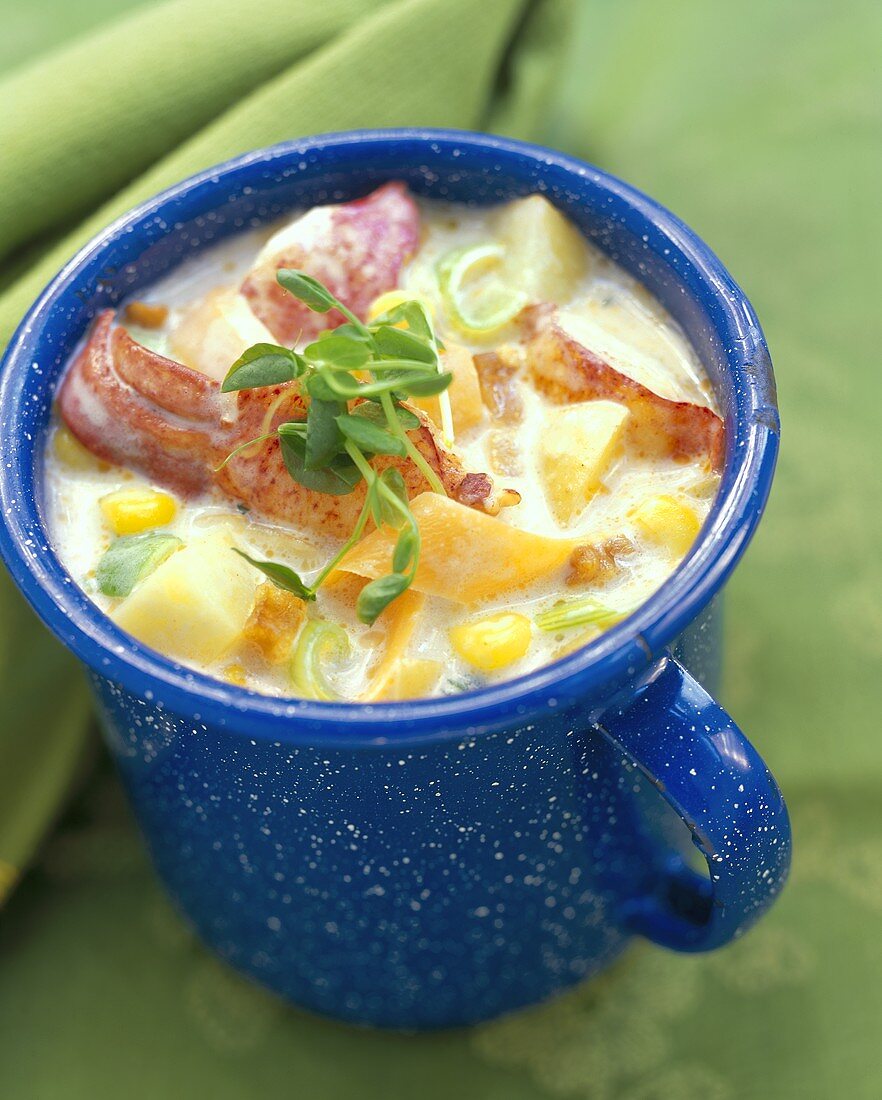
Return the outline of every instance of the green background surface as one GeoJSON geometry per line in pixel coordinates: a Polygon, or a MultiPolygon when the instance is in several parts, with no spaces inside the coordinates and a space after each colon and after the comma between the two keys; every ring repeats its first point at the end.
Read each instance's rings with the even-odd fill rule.
{"type": "MultiPolygon", "coordinates": [[[[386,1036],[354,1031],[299,1014],[239,979],[201,949],[170,909],[149,869],[114,777],[102,756],[0,916],[0,1091],[11,1098],[292,1096],[321,1100],[459,1096],[466,1100],[706,1100],[882,1096],[882,751],[879,733],[882,669],[882,516],[880,485],[882,174],[882,7],[874,2],[647,0],[540,6],[521,38],[501,94],[488,108],[489,75],[475,72],[476,95],[442,102],[434,88],[407,101],[406,121],[457,122],[544,140],[619,174],[666,203],[709,241],[750,295],[766,328],[779,382],[784,431],[778,477],[764,524],[728,591],[726,703],[777,774],[793,811],[795,846],[793,877],[777,908],[745,941],[707,957],[685,958],[640,945],[602,979],[548,1005],[472,1030],[425,1037],[386,1036]]],[[[42,823],[73,772],[83,718],[76,691],[53,713],[46,704],[27,741],[14,742],[24,711],[66,676],[65,665],[10,601],[0,608],[0,824],[12,829],[8,809],[30,761],[51,741],[59,780],[34,796],[42,823]]],[[[0,65],[13,66],[133,5],[99,0],[18,4],[2,0],[0,65]]],[[[445,6],[445,20],[476,20],[474,33],[459,32],[464,51],[487,68],[499,52],[490,25],[510,19],[513,5],[501,2],[445,6]]],[[[300,96],[289,133],[308,132],[308,117],[363,120],[340,87],[333,105],[300,96]]],[[[77,205],[45,213],[54,233],[97,206],[85,181],[77,205]]],[[[88,130],[89,103],[64,104],[70,127],[88,130]]],[[[0,183],[16,172],[16,151],[0,143],[0,183]]],[[[410,16],[434,36],[432,3],[426,0],[410,16]]],[[[41,831],[33,824],[12,847],[25,854],[41,831]]],[[[32,281],[6,299],[7,315],[34,285],[32,281]]],[[[28,266],[7,249],[7,272],[28,266]]],[[[144,168],[132,152],[132,178],[144,168]]]]}

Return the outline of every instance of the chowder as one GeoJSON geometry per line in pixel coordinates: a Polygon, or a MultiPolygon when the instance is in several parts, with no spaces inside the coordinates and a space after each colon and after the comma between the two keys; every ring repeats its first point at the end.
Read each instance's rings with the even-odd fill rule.
{"type": "Polygon", "coordinates": [[[456,693],[520,675],[583,646],[636,609],[678,567],[698,533],[718,486],[724,429],[700,363],[678,327],[646,291],[594,247],[540,194],[485,209],[418,200],[392,182],[357,202],[316,208],[273,230],[248,233],[201,255],[119,311],[102,313],[63,379],[45,465],[49,522],[56,549],[73,578],[121,628],[175,660],[258,692],[331,700],[376,701],[456,693]]]}

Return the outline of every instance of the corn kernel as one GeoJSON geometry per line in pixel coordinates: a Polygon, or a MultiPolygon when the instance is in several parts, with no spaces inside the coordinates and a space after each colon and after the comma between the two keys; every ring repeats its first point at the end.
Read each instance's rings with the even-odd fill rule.
{"type": "Polygon", "coordinates": [[[53,447],[56,458],[64,465],[75,470],[96,470],[105,464],[80,443],[67,427],[61,426],[55,432],[53,438],[53,447]]]}
{"type": "Polygon", "coordinates": [[[620,403],[604,400],[591,400],[553,409],[549,413],[539,447],[540,470],[549,506],[560,525],[569,525],[578,517],[602,486],[602,480],[619,450],[630,415],[629,410],[620,403]]]}
{"type": "Polygon", "coordinates": [[[173,553],[135,587],[110,614],[118,626],[149,646],[174,659],[209,665],[227,658],[242,659],[232,651],[240,641],[243,629],[253,609],[260,573],[232,551],[232,539],[217,531],[191,541],[173,553]]]}
{"type": "Polygon", "coordinates": [[[248,678],[245,668],[239,663],[235,662],[226,666],[223,670],[223,677],[229,683],[238,686],[247,686],[248,678]]]}
{"type": "Polygon", "coordinates": [[[501,612],[484,618],[455,626],[450,631],[451,644],[458,655],[475,667],[486,672],[496,671],[509,665],[523,657],[529,648],[532,636],[532,627],[529,619],[516,612],[501,612]]]}
{"type": "Polygon", "coordinates": [[[383,313],[396,307],[408,301],[419,300],[432,318],[433,313],[431,305],[421,297],[400,289],[396,289],[385,292],[377,297],[368,308],[367,317],[368,322],[372,321],[383,313]]]}
{"type": "Polygon", "coordinates": [[[684,555],[693,543],[701,526],[699,518],[695,511],[681,500],[666,494],[646,499],[631,514],[633,519],[644,535],[651,541],[667,547],[673,553],[678,556],[684,555]]]}
{"type": "Polygon", "coordinates": [[[99,503],[106,523],[116,535],[129,535],[169,524],[174,518],[177,511],[177,503],[174,497],[167,493],[151,489],[133,488],[116,491],[101,498],[99,503]]]}

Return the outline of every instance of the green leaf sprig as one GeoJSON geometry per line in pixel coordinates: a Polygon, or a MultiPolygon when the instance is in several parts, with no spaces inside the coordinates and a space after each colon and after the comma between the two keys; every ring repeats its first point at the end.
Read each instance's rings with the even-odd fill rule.
{"type": "Polygon", "coordinates": [[[113,597],[127,597],[139,582],[147,577],[173,553],[183,546],[182,540],[171,534],[159,532],[148,532],[134,535],[120,536],[113,541],[100,560],[96,572],[97,586],[103,594],[113,597]]]}
{"type": "Polygon", "coordinates": [[[365,503],[348,539],[309,585],[290,567],[243,556],[276,585],[306,600],[314,600],[318,589],[363,534],[369,518],[378,526],[389,525],[398,532],[389,573],[366,584],[355,607],[360,620],[371,625],[387,606],[410,586],[416,573],[420,551],[420,531],[410,508],[403,477],[394,466],[378,474],[369,463],[376,454],[408,458],[419,468],[432,490],[446,496],[443,483],[407,434],[421,425],[418,417],[401,403],[408,398],[440,395],[452,382],[452,375],[441,370],[438,340],[425,307],[418,301],[405,301],[365,324],[316,279],[302,271],[283,268],[276,273],[280,285],[314,312],[340,311],[346,322],[322,333],[301,352],[267,343],[250,346],[231,367],[221,387],[224,393],[296,381],[309,400],[306,419],[281,423],[275,431],[239,446],[223,463],[249,447],[277,435],[286,469],[294,481],[311,490],[338,496],[350,494],[363,480],[366,485],[365,503]]]}

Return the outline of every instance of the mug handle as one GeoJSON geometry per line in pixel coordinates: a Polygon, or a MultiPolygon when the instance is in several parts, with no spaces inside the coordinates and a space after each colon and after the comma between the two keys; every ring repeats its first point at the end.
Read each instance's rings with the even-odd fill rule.
{"type": "Polygon", "coordinates": [[[780,790],[762,759],[727,713],[673,656],[664,656],[619,707],[615,702],[593,718],[596,729],[642,771],[691,831],[693,841],[708,862],[710,880],[694,871],[673,850],[654,891],[627,903],[622,917],[627,928],[665,947],[688,953],[714,949],[740,936],[769,908],[785,882],[790,864],[791,836],[788,814],[780,790]]]}

